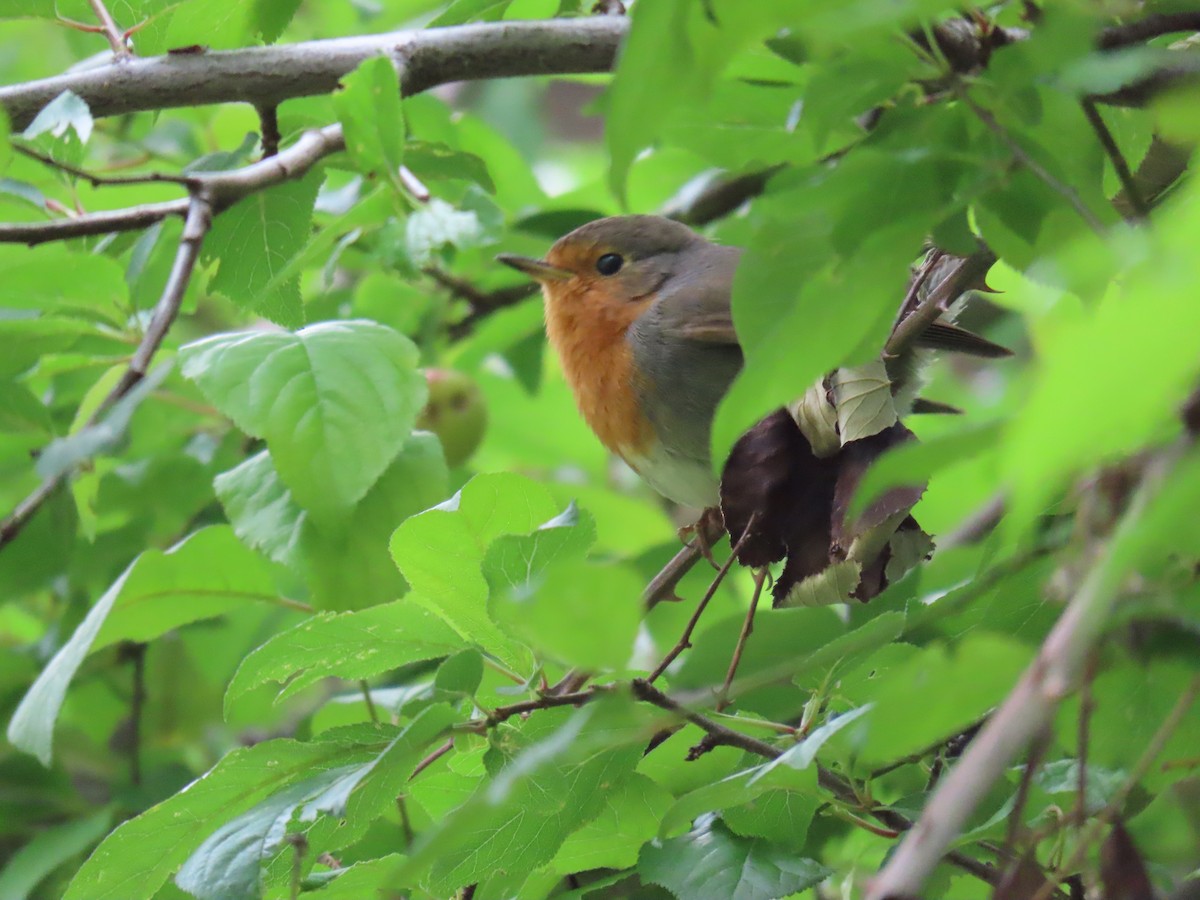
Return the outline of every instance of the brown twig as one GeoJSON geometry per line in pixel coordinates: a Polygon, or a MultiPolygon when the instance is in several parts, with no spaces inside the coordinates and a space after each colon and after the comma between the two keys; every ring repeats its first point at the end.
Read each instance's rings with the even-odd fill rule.
{"type": "Polygon", "coordinates": [[[276,156],[279,152],[282,139],[278,121],[278,108],[276,104],[265,104],[255,107],[260,121],[261,132],[260,139],[262,147],[262,159],[276,156]]]}
{"type": "Polygon", "coordinates": [[[675,588],[678,584],[704,555],[703,547],[711,547],[719,540],[724,531],[724,525],[714,517],[702,517],[697,523],[698,532],[695,538],[684,546],[651,580],[643,593],[643,602],[648,610],[654,608],[658,603],[673,597],[675,588]]]}
{"type": "Polygon", "coordinates": [[[545,694],[535,699],[516,703],[496,708],[482,720],[478,720],[478,724],[486,729],[501,723],[512,717],[537,710],[571,705],[578,706],[588,702],[611,688],[596,686],[582,691],[558,694],[545,694]]]}
{"type": "Polygon", "coordinates": [[[1009,816],[1004,848],[1007,853],[1015,856],[1017,849],[1017,844],[1021,834],[1022,819],[1035,776],[1043,761],[1052,739],[1051,729],[1045,728],[1034,739],[1027,754],[1026,761],[1009,816]]]}
{"type": "Polygon", "coordinates": [[[744,650],[749,637],[753,630],[753,623],[762,590],[769,573],[768,568],[764,567],[755,572],[755,586],[749,607],[721,688],[718,693],[717,712],[723,711],[730,703],[729,691],[741,661],[744,650]]]}
{"type": "Polygon", "coordinates": [[[202,180],[194,176],[176,175],[168,173],[154,172],[135,175],[119,176],[108,176],[99,174],[62,162],[29,147],[18,144],[13,144],[14,151],[48,166],[85,180],[94,186],[132,185],[150,183],[167,183],[178,184],[193,188],[198,187],[202,180]]]}
{"type": "Polygon", "coordinates": [[[962,258],[955,264],[955,268],[906,316],[895,327],[884,348],[884,355],[889,358],[896,358],[912,347],[925,329],[937,319],[958,296],[978,283],[996,260],[996,256],[987,248],[982,248],[970,256],[962,258]]]}
{"type": "Polygon", "coordinates": [[[454,746],[454,740],[452,737],[426,756],[416,765],[409,779],[410,781],[414,779],[422,772],[443,756],[452,750],[454,746]]]}
{"type": "Polygon", "coordinates": [[[142,784],[141,743],[142,723],[146,698],[145,661],[147,647],[146,643],[133,643],[128,647],[127,654],[132,664],[132,684],[130,700],[129,763],[131,784],[136,786],[142,784]]]}
{"type": "Polygon", "coordinates": [[[647,681],[653,683],[684,650],[691,647],[690,639],[704,611],[735,561],[742,546],[751,534],[756,514],[752,514],[745,530],[736,545],[732,548],[730,556],[719,570],[701,599],[677,642],[648,676],[647,681]]]}
{"type": "Polygon", "coordinates": [[[1086,666],[1080,690],[1080,704],[1077,731],[1077,754],[1078,780],[1075,812],[1072,818],[1081,828],[1085,822],[1087,817],[1087,771],[1091,716],[1094,709],[1092,687],[1096,672],[1096,654],[1092,654],[1086,666]]]}
{"type": "Polygon", "coordinates": [[[782,751],[765,742],[725,727],[700,714],[688,709],[653,686],[649,679],[634,679],[631,684],[632,691],[635,698],[671,712],[702,729],[716,744],[736,747],[769,759],[774,759],[781,755],[782,751]]]}
{"type": "Polygon", "coordinates": [[[107,38],[116,60],[124,60],[130,58],[132,54],[126,42],[126,33],[118,26],[106,7],[103,0],[89,0],[90,6],[100,23],[101,31],[107,38]]]}
{"type": "Polygon", "coordinates": [[[1086,97],[1081,100],[1082,110],[1110,161],[1122,186],[1122,195],[1131,211],[1129,218],[1136,220],[1144,219],[1148,213],[1148,208],[1124,157],[1116,143],[1115,139],[1098,109],[1093,99],[1086,97]]]}
{"type": "Polygon", "coordinates": [[[380,724],[380,720],[376,706],[370,692],[370,688],[366,679],[360,679],[358,683],[364,700],[371,722],[376,725],[380,724]]]}

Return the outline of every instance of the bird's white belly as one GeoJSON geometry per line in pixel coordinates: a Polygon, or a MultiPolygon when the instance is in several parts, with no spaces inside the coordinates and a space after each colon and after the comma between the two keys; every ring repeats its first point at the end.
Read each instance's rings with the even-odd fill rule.
{"type": "Polygon", "coordinates": [[[718,505],[718,480],[706,462],[672,453],[659,442],[655,442],[648,451],[640,454],[626,453],[621,454],[627,462],[649,486],[668,499],[685,506],[701,509],[718,505]]]}

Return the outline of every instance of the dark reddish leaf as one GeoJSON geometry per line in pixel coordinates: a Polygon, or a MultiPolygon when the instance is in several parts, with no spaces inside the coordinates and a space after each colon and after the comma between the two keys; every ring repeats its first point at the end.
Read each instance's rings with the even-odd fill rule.
{"type": "Polygon", "coordinates": [[[1028,900],[1036,896],[1046,880],[1032,849],[1020,857],[1012,861],[1004,869],[992,895],[992,900],[1028,900]]]}
{"type": "Polygon", "coordinates": [[[1118,819],[1101,848],[1100,859],[1100,871],[1102,886],[1102,900],[1154,900],[1154,892],[1142,856],[1122,823],[1118,819]]]}

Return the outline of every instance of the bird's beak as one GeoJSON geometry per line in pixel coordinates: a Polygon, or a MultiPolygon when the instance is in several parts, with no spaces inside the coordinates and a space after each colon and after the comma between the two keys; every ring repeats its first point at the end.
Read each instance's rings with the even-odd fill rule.
{"type": "Polygon", "coordinates": [[[573,277],[573,273],[569,270],[558,267],[541,260],[510,254],[498,254],[496,260],[513,268],[541,283],[567,280],[573,277]]]}

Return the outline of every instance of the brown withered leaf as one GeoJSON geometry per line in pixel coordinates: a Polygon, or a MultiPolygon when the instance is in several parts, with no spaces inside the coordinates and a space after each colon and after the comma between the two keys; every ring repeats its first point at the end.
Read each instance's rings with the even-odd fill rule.
{"type": "Polygon", "coordinates": [[[1142,856],[1122,823],[1119,819],[1114,824],[1100,851],[1100,873],[1102,885],[1102,900],[1154,900],[1154,892],[1142,856]]]}
{"type": "Polygon", "coordinates": [[[751,517],[755,516],[753,531],[742,546],[738,559],[742,565],[757,567],[781,560],[786,555],[800,578],[821,571],[829,562],[830,520],[837,467],[836,458],[818,459],[790,414],[781,409],[761,420],[737,441],[723,469],[720,490],[721,508],[733,545],[740,541],[751,517]]]}
{"type": "Polygon", "coordinates": [[[898,422],[878,433],[846,444],[838,456],[839,463],[833,501],[831,535],[834,549],[846,553],[856,538],[901,512],[907,513],[923,494],[926,485],[894,487],[875,500],[856,520],[847,523],[846,518],[850,503],[868,468],[882,454],[892,448],[915,438],[911,431],[898,422]]]}
{"type": "Polygon", "coordinates": [[[1009,862],[1002,872],[992,895],[992,900],[1029,900],[1037,895],[1046,881],[1045,876],[1037,862],[1033,850],[1029,850],[1024,855],[1009,862]]]}

